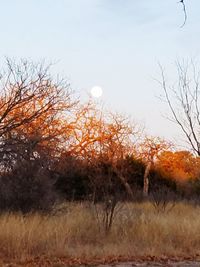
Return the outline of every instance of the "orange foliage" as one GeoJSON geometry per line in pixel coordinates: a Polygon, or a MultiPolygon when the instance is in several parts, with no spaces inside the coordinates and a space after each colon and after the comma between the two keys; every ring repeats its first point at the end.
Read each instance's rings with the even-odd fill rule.
{"type": "Polygon", "coordinates": [[[155,164],[154,163],[162,152],[167,150],[172,147],[172,144],[163,139],[159,137],[146,136],[143,142],[139,144],[138,154],[141,159],[146,163],[150,162],[151,164],[155,164]]]}
{"type": "Polygon", "coordinates": [[[200,158],[193,155],[191,152],[187,151],[178,151],[174,152],[170,151],[164,151],[159,157],[157,163],[157,168],[165,175],[174,179],[179,180],[185,180],[194,179],[200,176],[200,158]]]}
{"type": "Polygon", "coordinates": [[[117,158],[123,158],[127,154],[131,152],[133,144],[132,143],[132,137],[136,135],[138,131],[137,126],[130,123],[129,119],[124,116],[117,114],[109,113],[99,108],[96,104],[91,101],[79,107],[75,114],[75,120],[71,123],[72,133],[70,140],[69,150],[71,154],[77,156],[81,157],[90,161],[96,158],[104,157],[110,160],[114,160],[117,158]]]}
{"type": "Polygon", "coordinates": [[[35,152],[39,153],[43,153],[47,148],[55,151],[62,146],[61,144],[64,139],[63,137],[68,129],[67,112],[71,110],[76,103],[71,100],[71,92],[68,85],[63,82],[65,81],[55,81],[48,72],[48,68],[44,68],[43,64],[35,65],[26,61],[21,61],[19,65],[16,64],[8,59],[6,72],[2,75],[1,82],[0,105],[0,132],[1,140],[0,149],[3,159],[5,160],[9,159],[11,154],[16,158],[17,154],[27,158],[32,157],[35,152]]]}

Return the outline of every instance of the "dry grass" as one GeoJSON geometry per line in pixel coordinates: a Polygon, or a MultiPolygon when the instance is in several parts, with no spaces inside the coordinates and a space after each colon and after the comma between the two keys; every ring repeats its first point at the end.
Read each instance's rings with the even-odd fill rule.
{"type": "Polygon", "coordinates": [[[0,216],[0,257],[24,260],[30,257],[35,257],[43,255],[61,257],[95,257],[118,256],[120,255],[125,257],[151,255],[159,256],[164,255],[170,256],[195,255],[200,253],[200,208],[181,203],[177,204],[171,212],[167,213],[157,213],[150,203],[136,204],[125,204],[116,217],[110,234],[106,236],[104,232],[100,230],[95,214],[94,210],[88,203],[82,203],[78,204],[66,204],[66,211],[55,215],[44,216],[37,214],[31,214],[27,216],[23,216],[19,214],[4,214],[0,216]]]}

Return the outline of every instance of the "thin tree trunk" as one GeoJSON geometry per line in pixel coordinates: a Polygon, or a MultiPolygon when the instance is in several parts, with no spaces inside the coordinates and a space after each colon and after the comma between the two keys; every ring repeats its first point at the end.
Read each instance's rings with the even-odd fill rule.
{"type": "Polygon", "coordinates": [[[131,199],[132,201],[134,197],[134,196],[133,192],[130,186],[123,176],[121,175],[119,175],[119,177],[126,190],[127,193],[131,199]]]}
{"type": "Polygon", "coordinates": [[[146,165],[144,176],[143,185],[143,196],[146,197],[148,196],[149,192],[149,174],[151,167],[151,162],[147,162],[149,163],[146,165]]]}

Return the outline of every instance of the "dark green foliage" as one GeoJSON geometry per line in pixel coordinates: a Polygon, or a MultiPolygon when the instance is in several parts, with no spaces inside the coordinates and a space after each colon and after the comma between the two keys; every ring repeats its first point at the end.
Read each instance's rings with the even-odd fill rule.
{"type": "MultiPolygon", "coordinates": [[[[40,211],[47,211],[52,208],[56,200],[64,199],[72,201],[75,200],[91,200],[94,202],[104,202],[113,198],[116,202],[130,199],[120,178],[120,174],[129,185],[134,195],[134,201],[142,200],[143,178],[145,170],[145,164],[141,161],[131,156],[114,163],[105,158],[97,159],[93,162],[89,163],[79,159],[66,155],[62,155],[59,160],[50,165],[51,159],[47,164],[46,160],[38,159],[30,160],[15,164],[14,169],[1,174],[0,179],[0,211],[21,211],[24,213],[30,212],[35,210],[40,211]]],[[[150,199],[152,196],[155,203],[163,203],[163,199],[160,198],[163,194],[168,197],[164,199],[164,203],[168,202],[174,194],[184,197],[193,196],[197,197],[200,192],[200,184],[199,180],[188,182],[182,185],[176,181],[163,176],[163,174],[156,169],[152,169],[149,176],[150,186],[150,199]]]]}
{"type": "Polygon", "coordinates": [[[152,169],[150,172],[150,180],[149,178],[150,186],[150,192],[154,192],[155,191],[159,188],[168,188],[168,190],[175,192],[177,192],[177,185],[176,181],[169,178],[163,175],[160,171],[156,169],[152,169]]]}
{"type": "Polygon", "coordinates": [[[179,192],[183,197],[187,199],[194,200],[196,202],[200,203],[200,180],[199,178],[197,179],[192,179],[184,183],[185,184],[180,184],[178,188],[179,192]]]}
{"type": "Polygon", "coordinates": [[[54,174],[57,178],[57,180],[55,184],[55,188],[60,195],[66,200],[82,200],[86,198],[90,191],[89,184],[89,179],[88,174],[87,165],[82,162],[82,161],[69,156],[65,156],[61,158],[60,159],[55,169],[56,170],[54,174]]]}
{"type": "Polygon", "coordinates": [[[133,189],[135,188],[142,189],[143,185],[143,178],[145,169],[145,165],[144,164],[141,160],[137,159],[132,156],[127,156],[125,159],[118,161],[118,168],[126,179],[133,189]]]}
{"type": "Polygon", "coordinates": [[[200,179],[194,179],[196,180],[191,180],[188,182],[188,186],[190,186],[191,190],[194,194],[200,195],[200,179]]]}
{"type": "Polygon", "coordinates": [[[36,161],[30,162],[32,161],[21,164],[12,171],[8,173],[1,175],[0,180],[0,210],[5,211],[5,210],[14,211],[21,211],[25,213],[37,210],[38,211],[46,211],[50,210],[54,203],[56,199],[56,195],[53,186],[54,181],[50,179],[49,172],[36,161]]]}
{"type": "Polygon", "coordinates": [[[117,176],[116,170],[114,168],[111,161],[102,158],[98,160],[97,160],[88,166],[88,174],[90,183],[88,185],[90,188],[92,192],[92,200],[95,201],[100,201],[111,196],[115,197],[121,193],[120,199],[121,197],[122,199],[123,189],[123,188],[117,176]]]}

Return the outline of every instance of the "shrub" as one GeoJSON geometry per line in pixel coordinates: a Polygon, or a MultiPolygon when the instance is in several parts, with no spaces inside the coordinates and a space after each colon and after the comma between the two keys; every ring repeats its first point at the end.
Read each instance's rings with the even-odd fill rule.
{"type": "Polygon", "coordinates": [[[86,198],[86,197],[89,193],[89,182],[87,166],[82,162],[81,161],[69,156],[65,156],[67,157],[61,157],[59,162],[55,168],[57,179],[56,184],[55,182],[55,187],[58,193],[59,194],[66,200],[82,200],[86,198]]]}
{"type": "Polygon", "coordinates": [[[26,162],[17,167],[11,172],[2,174],[0,178],[0,210],[3,211],[7,210],[10,211],[20,211],[24,213],[35,211],[48,211],[53,205],[56,199],[56,195],[53,187],[54,181],[50,177],[49,172],[37,162],[33,161],[34,162],[26,162]]]}

